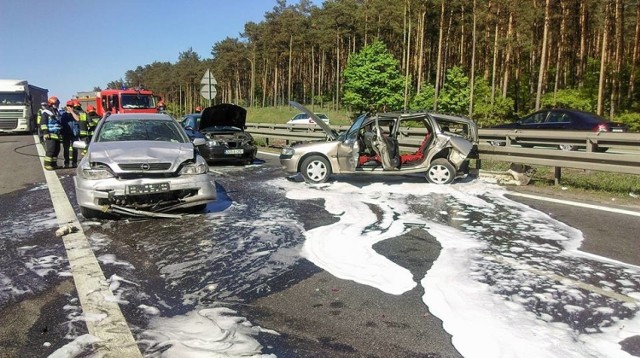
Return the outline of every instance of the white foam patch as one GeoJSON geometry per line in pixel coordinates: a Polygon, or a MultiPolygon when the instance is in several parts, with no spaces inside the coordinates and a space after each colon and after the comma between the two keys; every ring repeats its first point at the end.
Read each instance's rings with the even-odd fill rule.
{"type": "Polygon", "coordinates": [[[64,346],[58,349],[48,356],[48,358],[62,358],[77,357],[81,354],[89,352],[93,344],[100,342],[100,339],[96,337],[89,334],[85,334],[78,337],[64,346]]]}
{"type": "Polygon", "coordinates": [[[369,285],[391,294],[399,295],[415,287],[416,283],[408,270],[397,265],[373,250],[373,245],[380,241],[399,236],[408,231],[405,222],[418,220],[414,215],[406,214],[406,206],[397,201],[389,200],[389,195],[393,196],[388,187],[382,184],[373,186],[372,190],[351,200],[345,200],[345,191],[352,195],[356,191],[349,184],[336,185],[329,190],[309,189],[287,191],[287,197],[296,200],[323,199],[325,203],[325,209],[341,219],[336,223],[310,230],[305,233],[307,239],[302,249],[303,256],[337,277],[369,285]],[[374,213],[373,206],[380,213],[374,213]]]}
{"type": "Polygon", "coordinates": [[[263,329],[258,326],[254,326],[244,318],[235,315],[236,311],[223,307],[216,307],[191,312],[185,315],[168,318],[156,317],[152,319],[147,330],[141,334],[142,339],[137,342],[147,347],[143,354],[155,356],[154,353],[162,352],[161,357],[248,357],[276,357],[272,355],[261,354],[262,347],[254,337],[260,333],[277,334],[273,331],[263,329]]]}
{"type": "Polygon", "coordinates": [[[438,240],[442,248],[439,256],[421,282],[425,290],[423,300],[432,312],[441,319],[456,348],[466,357],[630,357],[617,342],[640,333],[638,302],[622,302],[600,293],[605,291],[636,297],[640,280],[640,268],[578,251],[583,239],[581,232],[525,205],[506,199],[504,190],[497,186],[477,181],[440,186],[394,179],[387,182],[386,178],[376,183],[352,185],[345,181],[314,186],[277,179],[270,183],[286,190],[288,198],[299,200],[324,200],[325,209],[337,218],[339,222],[305,231],[304,256],[318,266],[338,277],[369,285],[391,294],[400,294],[416,286],[408,271],[375,252],[372,247],[377,242],[402,235],[407,225],[423,222],[426,231],[438,240]],[[581,323],[574,315],[584,315],[593,318],[587,323],[581,323]],[[410,214],[414,206],[420,206],[423,217],[410,214]],[[599,284],[600,292],[589,292],[583,288],[599,284]],[[586,284],[579,289],[572,285],[584,280],[586,284]],[[614,282],[598,278],[616,277],[614,282]]]}

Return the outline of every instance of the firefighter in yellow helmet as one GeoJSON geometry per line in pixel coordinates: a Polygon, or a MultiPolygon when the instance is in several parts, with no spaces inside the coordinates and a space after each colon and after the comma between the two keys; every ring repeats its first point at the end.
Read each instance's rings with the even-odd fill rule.
{"type": "Polygon", "coordinates": [[[46,109],[43,110],[41,116],[41,124],[40,128],[44,141],[45,152],[44,167],[47,170],[54,170],[58,168],[57,163],[57,158],[60,152],[61,144],[61,135],[62,127],[60,115],[58,111],[58,107],[60,103],[57,97],[53,96],[48,99],[46,109]]]}

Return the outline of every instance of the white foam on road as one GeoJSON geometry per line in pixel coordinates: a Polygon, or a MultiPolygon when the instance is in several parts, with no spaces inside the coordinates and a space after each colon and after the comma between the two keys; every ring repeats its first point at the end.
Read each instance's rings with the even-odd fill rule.
{"type": "Polygon", "coordinates": [[[422,222],[426,231],[443,246],[439,256],[420,283],[425,289],[423,300],[430,310],[443,321],[444,328],[452,335],[453,344],[466,357],[631,357],[618,343],[623,339],[640,334],[637,299],[640,283],[640,268],[577,252],[583,240],[581,232],[528,207],[506,198],[504,189],[478,181],[445,186],[396,181],[391,183],[339,182],[315,186],[278,180],[272,184],[286,189],[288,198],[299,200],[324,200],[325,209],[336,217],[336,223],[307,231],[302,255],[337,277],[369,285],[388,293],[401,294],[416,286],[408,271],[375,252],[371,246],[377,242],[401,235],[413,224],[422,222]],[[407,204],[425,206],[435,217],[415,217],[407,204]],[[610,276],[622,276],[611,281],[598,279],[610,276]],[[592,284],[578,285],[583,280],[592,284]],[[564,279],[566,273],[572,279],[564,279]]]}

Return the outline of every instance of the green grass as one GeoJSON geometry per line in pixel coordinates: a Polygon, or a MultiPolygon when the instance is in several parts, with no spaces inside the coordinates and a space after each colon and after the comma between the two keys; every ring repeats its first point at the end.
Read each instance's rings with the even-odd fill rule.
{"type": "MultiPolygon", "coordinates": [[[[590,192],[601,192],[622,197],[627,197],[631,195],[640,195],[640,175],[613,173],[578,169],[562,168],[561,175],[560,186],[590,192]]],[[[530,185],[541,186],[555,186],[554,167],[536,166],[530,185]]],[[[483,160],[481,168],[487,170],[503,171],[509,169],[509,163],[505,162],[496,162],[483,160]]],[[[473,168],[476,163],[471,163],[473,168]]]]}
{"type": "MultiPolygon", "coordinates": [[[[266,107],[262,108],[258,107],[251,108],[247,108],[247,123],[267,123],[284,124],[295,115],[301,112],[290,106],[280,106],[278,107],[266,107]]],[[[346,110],[337,111],[327,108],[323,108],[319,106],[312,107],[308,104],[307,108],[317,113],[324,113],[329,117],[331,125],[349,125],[351,122],[349,118],[350,113],[346,110]]]]}

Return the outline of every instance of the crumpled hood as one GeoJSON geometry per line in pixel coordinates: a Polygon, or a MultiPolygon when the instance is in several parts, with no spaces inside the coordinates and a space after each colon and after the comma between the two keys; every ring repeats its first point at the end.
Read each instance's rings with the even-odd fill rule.
{"type": "Polygon", "coordinates": [[[244,129],[246,124],[246,115],[247,111],[242,107],[228,103],[225,103],[205,108],[202,112],[200,120],[199,128],[202,129],[213,126],[231,126],[244,129]]]}
{"type": "Polygon", "coordinates": [[[120,171],[119,167],[113,164],[141,163],[172,163],[169,172],[175,171],[180,164],[187,160],[194,159],[194,146],[190,143],[179,143],[155,141],[132,141],[128,142],[92,142],[89,148],[89,162],[99,162],[108,165],[116,172],[120,171]]]}

